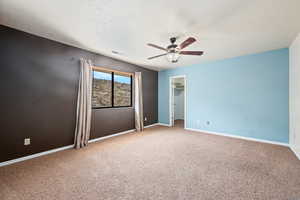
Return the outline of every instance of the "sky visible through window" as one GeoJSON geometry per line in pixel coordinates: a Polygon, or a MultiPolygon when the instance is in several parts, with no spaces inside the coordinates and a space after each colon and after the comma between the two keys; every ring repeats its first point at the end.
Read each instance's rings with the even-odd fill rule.
{"type": "MultiPolygon", "coordinates": [[[[107,80],[111,80],[111,75],[110,73],[106,73],[97,71],[94,71],[94,78],[97,79],[107,80]]],[[[117,75],[115,73],[114,77],[114,81],[116,82],[130,84],[130,77],[123,76],[117,75]]]]}

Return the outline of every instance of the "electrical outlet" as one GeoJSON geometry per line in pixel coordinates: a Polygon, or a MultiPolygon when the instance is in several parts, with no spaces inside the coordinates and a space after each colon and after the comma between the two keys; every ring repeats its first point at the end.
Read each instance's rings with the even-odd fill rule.
{"type": "Polygon", "coordinates": [[[30,138],[25,138],[24,141],[24,145],[26,145],[26,146],[31,144],[30,138]]]}
{"type": "Polygon", "coordinates": [[[147,117],[146,118],[145,116],[144,121],[147,121],[147,117]]]}

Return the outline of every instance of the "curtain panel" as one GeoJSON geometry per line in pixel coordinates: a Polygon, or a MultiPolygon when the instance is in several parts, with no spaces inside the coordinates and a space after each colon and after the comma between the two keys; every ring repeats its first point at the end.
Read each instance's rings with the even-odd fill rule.
{"type": "Polygon", "coordinates": [[[81,148],[85,146],[87,146],[90,135],[91,123],[91,118],[92,108],[91,104],[92,96],[92,79],[93,81],[92,72],[92,64],[90,60],[88,60],[80,59],[80,73],[79,84],[77,102],[76,123],[75,134],[75,139],[74,143],[76,149],[81,148]]]}
{"type": "Polygon", "coordinates": [[[134,104],[135,104],[134,108],[135,112],[135,127],[137,131],[143,131],[144,127],[143,120],[143,101],[142,84],[142,76],[141,72],[135,72],[134,80],[135,92],[135,99],[134,104]]]}

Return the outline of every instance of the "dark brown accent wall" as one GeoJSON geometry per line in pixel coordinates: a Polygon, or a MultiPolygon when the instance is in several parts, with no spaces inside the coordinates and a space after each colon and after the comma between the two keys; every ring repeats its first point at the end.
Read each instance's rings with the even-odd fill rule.
{"type": "MultiPolygon", "coordinates": [[[[63,44],[0,25],[0,113],[0,162],[73,144],[74,136],[77,92],[79,73],[79,58],[91,59],[95,65],[127,72],[141,71],[143,76],[144,104],[144,115],[149,119],[144,125],[149,125],[157,122],[158,105],[157,101],[158,89],[158,73],[141,67],[63,44]],[[24,138],[31,137],[31,145],[24,146],[24,138]]],[[[111,108],[94,110],[93,111],[91,139],[116,133],[134,128],[134,115],[133,108],[111,108]]]]}

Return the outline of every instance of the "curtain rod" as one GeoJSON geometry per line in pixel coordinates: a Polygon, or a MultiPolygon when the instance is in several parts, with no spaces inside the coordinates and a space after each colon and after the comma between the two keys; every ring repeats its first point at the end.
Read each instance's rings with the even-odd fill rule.
{"type": "Polygon", "coordinates": [[[92,69],[96,70],[97,72],[97,70],[107,72],[111,72],[109,73],[113,72],[118,74],[130,76],[134,76],[134,73],[127,72],[117,71],[119,70],[114,70],[110,69],[97,66],[93,66],[92,69]]]}

